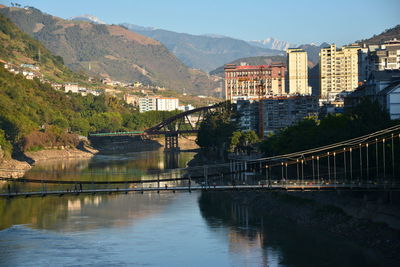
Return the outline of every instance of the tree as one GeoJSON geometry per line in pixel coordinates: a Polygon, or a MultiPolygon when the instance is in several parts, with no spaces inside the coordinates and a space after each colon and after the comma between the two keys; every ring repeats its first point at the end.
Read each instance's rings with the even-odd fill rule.
{"type": "Polygon", "coordinates": [[[196,142],[200,147],[208,149],[208,150],[221,152],[226,151],[229,147],[231,137],[233,133],[237,128],[236,124],[232,119],[235,114],[234,114],[230,105],[227,106],[220,109],[220,110],[208,113],[203,120],[200,125],[198,134],[196,142]]]}
{"type": "Polygon", "coordinates": [[[230,143],[229,152],[244,151],[248,152],[253,149],[255,144],[259,143],[259,138],[255,132],[251,130],[249,131],[244,131],[246,132],[238,131],[234,131],[230,139],[230,143]]]}

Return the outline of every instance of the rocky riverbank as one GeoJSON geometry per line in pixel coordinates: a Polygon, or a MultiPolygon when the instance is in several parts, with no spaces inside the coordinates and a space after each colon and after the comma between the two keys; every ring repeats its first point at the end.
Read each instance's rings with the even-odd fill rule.
{"type": "Polygon", "coordinates": [[[17,178],[22,177],[25,173],[25,172],[31,168],[31,165],[29,164],[25,161],[20,161],[13,159],[3,159],[0,163],[0,177],[3,178],[17,178]]]}
{"type": "Polygon", "coordinates": [[[56,160],[77,159],[82,158],[80,159],[90,158],[94,156],[99,151],[90,147],[81,145],[78,150],[78,148],[70,148],[48,149],[38,151],[34,152],[26,152],[20,155],[19,155],[18,159],[12,159],[2,158],[0,161],[0,177],[5,178],[19,178],[24,176],[25,172],[29,170],[34,164],[41,161],[56,160]]]}
{"type": "Polygon", "coordinates": [[[80,149],[74,148],[52,149],[48,149],[35,152],[24,152],[25,156],[33,160],[34,162],[33,164],[40,161],[65,159],[90,158],[94,156],[94,155],[100,151],[97,150],[86,146],[80,149]]]}

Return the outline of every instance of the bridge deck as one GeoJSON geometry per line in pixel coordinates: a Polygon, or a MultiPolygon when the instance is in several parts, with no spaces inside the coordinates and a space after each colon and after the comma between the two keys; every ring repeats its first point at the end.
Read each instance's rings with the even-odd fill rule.
{"type": "Polygon", "coordinates": [[[175,187],[151,187],[121,188],[99,189],[71,190],[38,191],[22,192],[0,193],[0,197],[4,197],[8,198],[15,197],[45,196],[50,195],[57,195],[61,196],[66,195],[93,194],[122,193],[137,192],[141,193],[148,192],[153,192],[170,191],[168,192],[184,191],[188,192],[195,191],[289,191],[287,192],[294,191],[400,191],[400,186],[389,187],[386,185],[314,185],[273,185],[269,186],[265,185],[235,185],[237,186],[228,185],[220,186],[201,186],[181,187],[183,186],[175,187]]]}

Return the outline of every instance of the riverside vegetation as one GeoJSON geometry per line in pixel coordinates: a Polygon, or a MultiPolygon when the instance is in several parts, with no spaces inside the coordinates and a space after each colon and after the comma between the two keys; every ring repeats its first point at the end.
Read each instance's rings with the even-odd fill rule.
{"type": "Polygon", "coordinates": [[[38,79],[27,80],[21,75],[12,75],[0,65],[0,144],[6,154],[10,155],[14,147],[19,147],[22,151],[37,150],[45,147],[60,146],[75,146],[78,141],[78,135],[86,135],[90,132],[141,130],[151,126],[177,112],[152,112],[140,113],[117,98],[105,95],[95,96],[90,95],[85,97],[70,93],[66,94],[55,90],[47,83],[42,83],[38,79]]]}

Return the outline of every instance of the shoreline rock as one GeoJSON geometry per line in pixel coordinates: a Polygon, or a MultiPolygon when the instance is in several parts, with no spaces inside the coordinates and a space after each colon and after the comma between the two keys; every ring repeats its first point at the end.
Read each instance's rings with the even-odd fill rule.
{"type": "Polygon", "coordinates": [[[13,159],[3,159],[0,163],[0,177],[3,178],[19,178],[24,176],[25,172],[29,170],[32,166],[28,163],[25,161],[20,161],[13,159]]]}
{"type": "Polygon", "coordinates": [[[26,152],[22,154],[21,160],[13,159],[3,159],[0,163],[0,178],[20,178],[24,176],[25,172],[31,169],[33,165],[38,162],[51,160],[76,159],[87,159],[93,157],[99,151],[83,145],[80,149],[76,148],[52,149],[47,149],[39,151],[33,152],[26,152]]]}
{"type": "Polygon", "coordinates": [[[79,158],[90,158],[92,157],[100,151],[85,146],[84,148],[80,149],[75,148],[59,149],[60,150],[52,149],[47,149],[35,152],[25,152],[24,154],[28,157],[34,161],[33,165],[38,162],[40,161],[53,160],[70,159],[79,158]]]}

